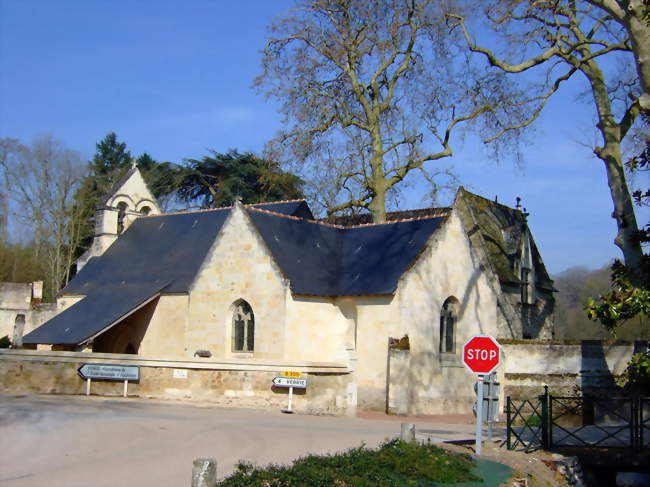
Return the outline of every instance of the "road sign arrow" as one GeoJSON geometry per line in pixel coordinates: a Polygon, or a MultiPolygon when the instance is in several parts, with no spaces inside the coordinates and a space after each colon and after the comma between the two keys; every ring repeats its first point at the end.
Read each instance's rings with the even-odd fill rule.
{"type": "Polygon", "coordinates": [[[139,382],[139,367],[137,366],[110,364],[84,364],[78,368],[78,373],[83,379],[104,380],[108,380],[123,381],[125,380],[139,382]]]}
{"type": "Polygon", "coordinates": [[[272,380],[273,385],[278,387],[307,388],[307,379],[303,378],[278,377],[277,377],[272,380]]]}

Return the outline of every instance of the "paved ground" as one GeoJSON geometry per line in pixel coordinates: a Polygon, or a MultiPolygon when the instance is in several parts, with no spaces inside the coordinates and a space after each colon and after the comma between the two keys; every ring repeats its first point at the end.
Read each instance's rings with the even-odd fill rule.
{"type": "Polygon", "coordinates": [[[475,428],[470,424],[444,424],[445,418],[389,418],[378,414],[357,418],[297,415],[287,415],[277,411],[219,408],[213,406],[155,402],[131,399],[72,396],[0,396],[0,487],[83,487],[119,486],[124,487],[189,487],[192,461],[201,457],[217,458],[219,477],[227,475],[241,458],[261,465],[271,462],[288,462],[307,453],[331,452],[365,444],[374,447],[386,438],[399,435],[400,421],[416,422],[419,432],[435,441],[471,439],[475,428]]]}

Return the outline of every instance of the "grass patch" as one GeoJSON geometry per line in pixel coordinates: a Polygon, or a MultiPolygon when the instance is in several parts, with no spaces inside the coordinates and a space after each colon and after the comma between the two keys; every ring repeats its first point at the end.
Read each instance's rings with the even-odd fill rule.
{"type": "Polygon", "coordinates": [[[290,466],[275,465],[259,468],[249,463],[240,462],[233,474],[217,484],[218,487],[367,487],[426,486],[433,482],[450,483],[466,482],[479,479],[470,472],[474,464],[469,457],[449,452],[429,444],[419,445],[393,440],[384,443],[377,449],[368,449],[363,446],[332,455],[312,455],[298,459],[290,466]]]}

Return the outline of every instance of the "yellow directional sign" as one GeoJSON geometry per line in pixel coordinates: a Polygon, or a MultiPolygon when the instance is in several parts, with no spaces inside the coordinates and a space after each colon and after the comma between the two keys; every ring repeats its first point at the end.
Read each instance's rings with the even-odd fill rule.
{"type": "Polygon", "coordinates": [[[282,371],[281,374],[285,377],[291,377],[295,378],[302,377],[302,373],[301,372],[291,371],[282,371]]]}

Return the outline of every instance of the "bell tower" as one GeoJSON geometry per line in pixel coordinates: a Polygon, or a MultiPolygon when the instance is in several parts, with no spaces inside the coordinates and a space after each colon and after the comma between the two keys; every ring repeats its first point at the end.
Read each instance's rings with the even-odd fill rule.
{"type": "Polygon", "coordinates": [[[147,186],[139,170],[135,165],[114,185],[112,189],[98,204],[95,214],[95,228],[93,241],[91,246],[76,262],[77,272],[93,257],[101,255],[121,234],[125,232],[133,221],[138,217],[153,214],[160,214],[161,210],[155,198],[147,186]]]}

